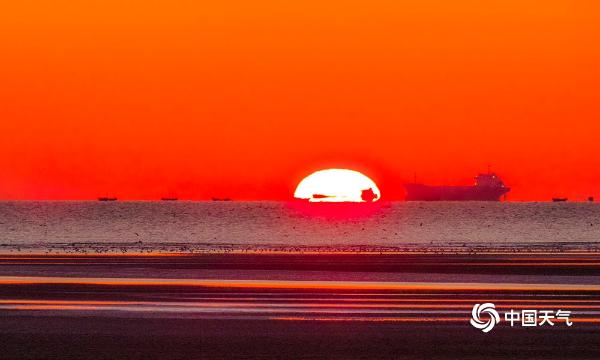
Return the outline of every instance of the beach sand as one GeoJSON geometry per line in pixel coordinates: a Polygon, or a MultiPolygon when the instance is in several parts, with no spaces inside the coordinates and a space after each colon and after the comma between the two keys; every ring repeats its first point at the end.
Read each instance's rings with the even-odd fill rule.
{"type": "Polygon", "coordinates": [[[5,255],[0,258],[0,331],[3,359],[84,358],[88,359],[139,358],[179,359],[186,358],[335,358],[339,359],[380,358],[598,358],[600,354],[600,255],[590,253],[501,253],[476,256],[465,254],[297,254],[290,253],[250,254],[230,253],[163,255],[5,255]],[[516,309],[559,309],[571,311],[572,326],[557,320],[554,326],[524,327],[501,322],[487,334],[471,326],[469,321],[473,304],[492,301],[500,312],[516,309]]]}

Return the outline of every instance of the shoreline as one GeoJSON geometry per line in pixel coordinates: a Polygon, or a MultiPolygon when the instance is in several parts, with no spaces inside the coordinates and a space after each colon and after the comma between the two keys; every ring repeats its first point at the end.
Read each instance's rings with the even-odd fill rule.
{"type": "Polygon", "coordinates": [[[600,253],[506,253],[500,254],[408,253],[232,253],[160,254],[46,254],[42,255],[24,254],[0,255],[0,276],[46,277],[51,276],[84,278],[88,277],[179,278],[203,278],[246,279],[251,280],[270,279],[321,280],[327,280],[326,275],[339,281],[357,279],[364,281],[411,281],[455,281],[461,277],[467,278],[471,281],[495,279],[499,282],[523,278],[529,281],[558,283],[567,278],[576,283],[600,283],[600,253]]]}
{"type": "Polygon", "coordinates": [[[107,255],[111,256],[120,255],[156,255],[160,256],[171,255],[218,254],[366,254],[464,254],[474,255],[481,254],[501,255],[506,254],[600,254],[600,242],[507,242],[499,243],[459,242],[443,243],[434,245],[426,243],[404,243],[400,245],[362,245],[334,244],[321,246],[307,245],[268,244],[206,243],[154,243],[136,242],[53,242],[21,244],[9,243],[0,243],[0,256],[25,254],[38,256],[49,255],[107,255]]]}

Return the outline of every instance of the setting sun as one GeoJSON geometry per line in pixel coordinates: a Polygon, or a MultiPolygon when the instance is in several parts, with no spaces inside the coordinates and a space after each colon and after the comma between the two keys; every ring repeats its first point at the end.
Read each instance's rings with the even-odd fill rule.
{"type": "Polygon", "coordinates": [[[298,185],[294,194],[294,198],[306,200],[313,202],[373,202],[379,200],[381,196],[380,191],[377,186],[370,178],[359,172],[353,170],[343,169],[328,169],[315,172],[303,179],[298,185]]]}

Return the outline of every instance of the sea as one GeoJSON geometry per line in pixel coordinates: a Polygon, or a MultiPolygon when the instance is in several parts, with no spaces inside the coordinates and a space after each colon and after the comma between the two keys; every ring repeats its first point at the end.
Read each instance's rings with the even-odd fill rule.
{"type": "Polygon", "coordinates": [[[370,204],[312,204],[303,202],[171,201],[127,201],[35,202],[0,202],[0,334],[3,359],[81,358],[86,359],[146,358],[259,359],[271,358],[318,359],[407,359],[424,358],[457,359],[565,359],[600,359],[600,203],[437,202],[378,202],[370,204]],[[508,322],[507,313],[551,312],[553,324],[508,322]]]}
{"type": "Polygon", "coordinates": [[[492,251],[500,249],[552,251],[597,250],[600,246],[600,203],[499,202],[381,202],[376,205],[352,204],[337,208],[333,203],[324,208],[319,204],[262,201],[248,202],[226,201],[124,201],[108,202],[86,201],[0,201],[0,253],[38,252],[147,253],[234,251],[312,251],[383,252],[406,251],[492,251]]]}

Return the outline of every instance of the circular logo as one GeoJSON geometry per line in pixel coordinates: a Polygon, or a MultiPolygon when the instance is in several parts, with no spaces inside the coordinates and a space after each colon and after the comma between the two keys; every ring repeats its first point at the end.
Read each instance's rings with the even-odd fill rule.
{"type": "Polygon", "coordinates": [[[475,304],[472,310],[472,317],[470,321],[471,325],[478,329],[482,330],[485,333],[489,332],[500,320],[499,313],[495,309],[495,305],[492,303],[484,303],[482,304],[475,304]],[[484,317],[488,317],[487,321],[482,320],[482,314],[484,317]]]}

